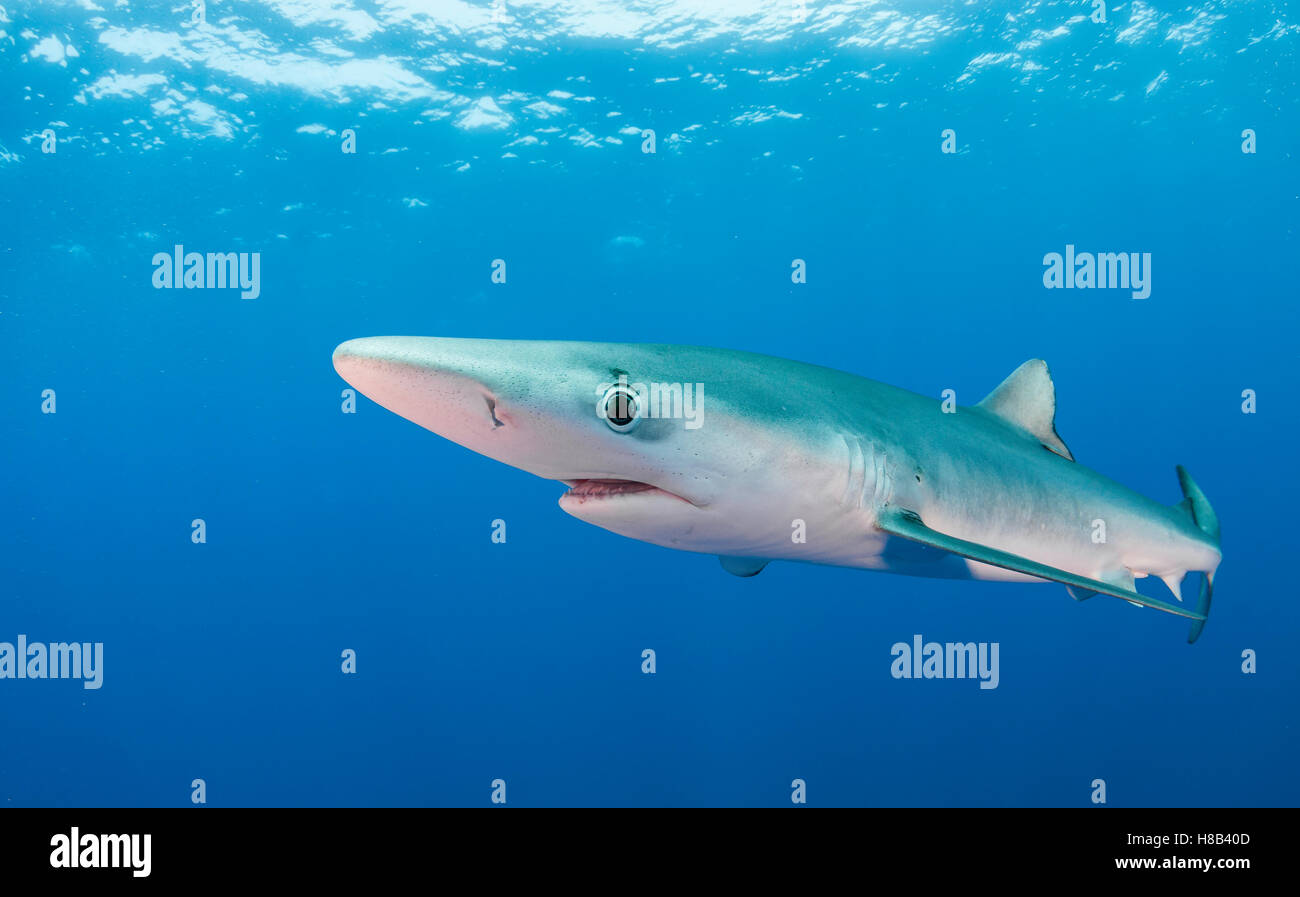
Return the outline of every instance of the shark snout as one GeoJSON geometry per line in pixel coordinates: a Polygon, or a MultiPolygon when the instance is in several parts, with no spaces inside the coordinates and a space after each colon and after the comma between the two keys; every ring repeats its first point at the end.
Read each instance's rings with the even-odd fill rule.
{"type": "Polygon", "coordinates": [[[439,435],[480,451],[479,440],[506,425],[489,380],[501,372],[493,370],[491,362],[478,357],[464,340],[403,337],[370,337],[345,341],[333,352],[333,364],[339,375],[353,387],[379,405],[439,435]]]}

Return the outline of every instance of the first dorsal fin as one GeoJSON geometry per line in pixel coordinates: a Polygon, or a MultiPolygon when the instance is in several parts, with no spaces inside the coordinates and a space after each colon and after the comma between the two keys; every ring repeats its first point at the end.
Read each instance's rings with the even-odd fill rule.
{"type": "Polygon", "coordinates": [[[1069,460],[1074,460],[1070,451],[1055,430],[1054,421],[1056,403],[1054,386],[1046,363],[1040,359],[1031,359],[1021,365],[976,406],[1029,433],[1048,449],[1069,460]]]}

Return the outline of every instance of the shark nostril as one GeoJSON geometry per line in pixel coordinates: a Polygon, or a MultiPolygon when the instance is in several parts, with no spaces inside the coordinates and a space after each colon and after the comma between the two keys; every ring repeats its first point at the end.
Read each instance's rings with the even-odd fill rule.
{"type": "Polygon", "coordinates": [[[495,399],[489,396],[484,396],[484,397],[494,428],[498,428],[504,426],[504,423],[498,419],[495,413],[496,403],[495,399]]]}

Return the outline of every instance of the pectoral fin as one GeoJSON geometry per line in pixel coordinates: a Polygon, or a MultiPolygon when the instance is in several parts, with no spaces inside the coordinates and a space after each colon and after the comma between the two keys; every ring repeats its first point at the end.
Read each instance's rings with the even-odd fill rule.
{"type": "Polygon", "coordinates": [[[1173,604],[1145,596],[1131,589],[1078,575],[993,548],[940,533],[927,527],[918,514],[907,509],[887,506],[880,513],[876,526],[888,533],[948,551],[972,560],[1064,584],[1072,589],[1072,593],[1081,590],[1121,598],[1135,604],[1153,608],[1197,621],[1205,620],[1205,613],[1191,611],[1173,604]]]}

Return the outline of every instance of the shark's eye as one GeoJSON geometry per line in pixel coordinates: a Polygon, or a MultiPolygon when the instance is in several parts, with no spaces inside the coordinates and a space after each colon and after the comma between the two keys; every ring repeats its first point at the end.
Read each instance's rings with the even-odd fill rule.
{"type": "Polygon", "coordinates": [[[611,429],[620,432],[627,432],[635,426],[640,417],[638,398],[635,392],[623,385],[616,385],[609,388],[604,395],[601,402],[602,415],[611,429]]]}

